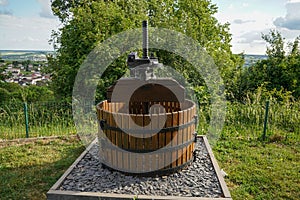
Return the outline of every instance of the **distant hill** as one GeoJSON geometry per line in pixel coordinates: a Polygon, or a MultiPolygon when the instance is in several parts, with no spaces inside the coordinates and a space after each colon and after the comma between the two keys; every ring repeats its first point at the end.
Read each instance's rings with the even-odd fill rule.
{"type": "Polygon", "coordinates": [[[46,55],[51,54],[53,54],[53,51],[42,51],[36,50],[38,51],[32,50],[0,50],[0,54],[2,59],[4,60],[19,61],[27,60],[38,61],[46,61],[46,55]]]}
{"type": "MultiPolygon", "coordinates": [[[[0,54],[2,58],[2,59],[6,60],[17,61],[29,60],[38,61],[46,61],[46,55],[55,53],[53,51],[49,51],[29,50],[0,50],[0,54]]],[[[245,62],[244,66],[247,67],[248,67],[253,64],[259,60],[267,59],[268,57],[265,55],[249,55],[245,54],[245,62]]]]}
{"type": "Polygon", "coordinates": [[[248,67],[252,65],[258,61],[260,60],[264,60],[268,58],[268,56],[266,55],[249,55],[246,54],[244,55],[245,61],[244,67],[248,67]]]}

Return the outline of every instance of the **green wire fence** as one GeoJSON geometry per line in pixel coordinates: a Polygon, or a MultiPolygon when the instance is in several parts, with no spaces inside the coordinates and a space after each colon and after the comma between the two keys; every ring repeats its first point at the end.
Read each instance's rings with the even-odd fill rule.
{"type": "MultiPolygon", "coordinates": [[[[72,113],[72,104],[67,102],[42,102],[28,103],[13,101],[7,102],[0,102],[0,140],[14,139],[18,138],[52,136],[59,136],[76,134],[76,130],[72,113]]],[[[266,122],[266,102],[246,104],[236,103],[228,103],[226,113],[224,128],[231,129],[233,128],[240,132],[244,132],[250,136],[258,138],[264,133],[264,137],[274,134],[289,134],[283,136],[286,137],[291,136],[299,138],[300,132],[300,102],[286,102],[286,103],[270,101],[269,106],[267,124],[263,124],[266,122]],[[268,130],[264,130],[264,125],[267,125],[268,130]]],[[[206,134],[207,132],[210,120],[210,108],[207,106],[199,104],[198,129],[199,134],[206,134]]],[[[82,113],[88,112],[93,105],[84,105],[88,108],[87,111],[83,110],[82,113]]],[[[95,121],[96,125],[96,119],[87,119],[90,121],[95,121]]]]}
{"type": "Polygon", "coordinates": [[[0,102],[0,139],[12,139],[30,137],[55,136],[75,134],[76,131],[72,115],[72,107],[71,103],[63,102],[47,102],[27,103],[17,102],[11,101],[13,102],[0,102]]]}

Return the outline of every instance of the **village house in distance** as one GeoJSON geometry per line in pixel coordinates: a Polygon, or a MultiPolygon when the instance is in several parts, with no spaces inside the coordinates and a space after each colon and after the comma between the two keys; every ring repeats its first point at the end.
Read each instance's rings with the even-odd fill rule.
{"type": "Polygon", "coordinates": [[[44,73],[44,69],[48,66],[46,56],[42,54],[40,55],[35,55],[38,53],[28,55],[28,51],[26,53],[27,55],[21,54],[14,52],[15,53],[9,52],[1,52],[0,69],[0,73],[5,77],[4,81],[11,83],[16,83],[22,86],[36,85],[38,86],[47,85],[50,80],[50,74],[44,73]]]}

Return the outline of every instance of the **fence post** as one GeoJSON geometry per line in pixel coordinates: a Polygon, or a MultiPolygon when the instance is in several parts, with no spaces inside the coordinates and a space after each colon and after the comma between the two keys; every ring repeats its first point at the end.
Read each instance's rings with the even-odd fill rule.
{"type": "Polygon", "coordinates": [[[266,102],[265,116],[264,123],[263,135],[262,136],[263,141],[264,141],[266,137],[267,123],[268,119],[269,107],[269,103],[270,103],[268,99],[266,102]]]}
{"type": "Polygon", "coordinates": [[[26,134],[26,138],[29,138],[29,133],[28,118],[28,107],[26,102],[24,102],[24,110],[25,124],[26,134]]]}

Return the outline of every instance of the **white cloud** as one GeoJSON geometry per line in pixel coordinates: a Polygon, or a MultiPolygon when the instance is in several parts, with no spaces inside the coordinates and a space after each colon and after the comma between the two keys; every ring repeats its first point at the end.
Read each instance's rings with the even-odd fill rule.
{"type": "Polygon", "coordinates": [[[55,18],[51,9],[51,2],[48,0],[37,0],[37,2],[41,5],[42,11],[38,14],[42,17],[47,18],[55,18]]]}
{"type": "Polygon", "coordinates": [[[244,7],[249,7],[249,4],[248,3],[244,3],[243,2],[242,7],[246,8],[244,7]]]}
{"type": "Polygon", "coordinates": [[[234,5],[232,4],[231,3],[228,7],[228,9],[234,9],[234,5]]]}
{"type": "Polygon", "coordinates": [[[53,50],[52,46],[48,42],[51,37],[52,30],[57,30],[60,23],[58,19],[44,18],[41,17],[37,18],[22,18],[14,16],[2,15],[0,22],[0,49],[13,49],[36,50],[53,50]]]}
{"type": "Polygon", "coordinates": [[[300,0],[288,0],[288,3],[296,3],[300,2],[300,0]]]}
{"type": "Polygon", "coordinates": [[[277,27],[286,28],[290,30],[300,30],[300,1],[292,0],[294,1],[290,1],[286,4],[286,8],[287,12],[285,17],[279,17],[274,20],[274,25],[277,27]]]}
{"type": "Polygon", "coordinates": [[[8,1],[6,0],[0,0],[0,6],[4,6],[8,5],[8,1]]]}
{"type": "Polygon", "coordinates": [[[0,9],[0,15],[13,15],[13,12],[11,10],[5,9],[0,9]]]}
{"type": "Polygon", "coordinates": [[[222,24],[223,23],[230,22],[230,32],[232,35],[232,51],[235,53],[239,53],[244,52],[248,54],[265,54],[265,48],[266,46],[264,42],[261,37],[261,33],[267,33],[269,29],[275,28],[273,21],[274,17],[270,14],[266,13],[256,10],[244,12],[240,9],[236,9],[235,11],[226,10],[226,12],[218,13],[216,16],[222,24]]]}
{"type": "Polygon", "coordinates": [[[8,8],[4,7],[8,5],[8,0],[0,0],[0,15],[13,15],[13,14],[12,10],[6,9],[8,8]],[[2,7],[4,8],[1,8],[2,7]]]}
{"type": "Polygon", "coordinates": [[[255,20],[244,20],[240,19],[237,19],[233,20],[233,23],[238,24],[251,23],[253,23],[257,21],[255,20]]]}
{"type": "Polygon", "coordinates": [[[237,42],[240,43],[264,43],[261,37],[262,35],[262,31],[261,33],[258,29],[258,31],[253,31],[247,32],[241,35],[237,38],[237,42]]]}
{"type": "Polygon", "coordinates": [[[261,37],[261,33],[268,34],[271,29],[275,29],[281,32],[283,37],[285,37],[287,41],[293,41],[300,33],[300,29],[297,30],[300,16],[300,0],[265,0],[267,1],[253,0],[249,1],[243,0],[233,0],[229,1],[219,0],[213,0],[220,8],[218,12],[215,16],[219,21],[221,23],[230,23],[230,32],[232,35],[232,39],[231,43],[233,53],[239,53],[244,52],[247,54],[265,54],[266,50],[266,43],[261,37]],[[287,12],[285,16],[285,11],[287,12]]]}

